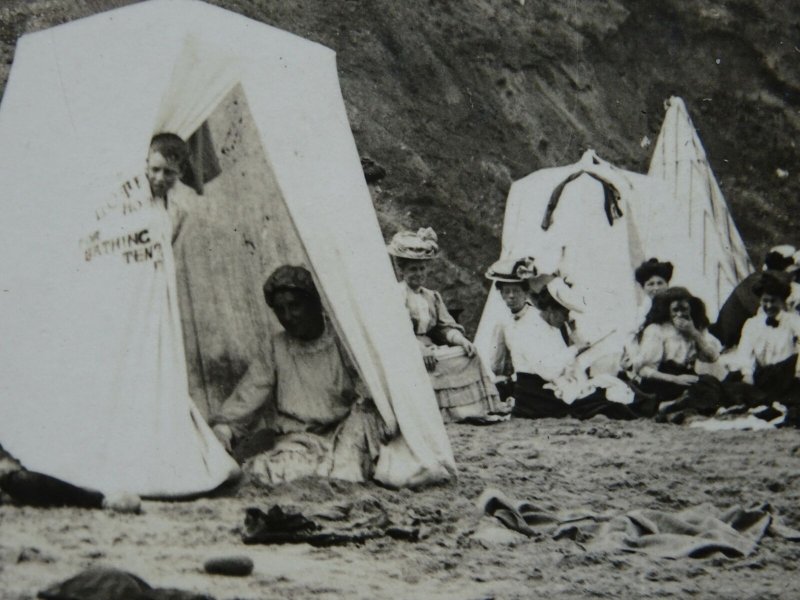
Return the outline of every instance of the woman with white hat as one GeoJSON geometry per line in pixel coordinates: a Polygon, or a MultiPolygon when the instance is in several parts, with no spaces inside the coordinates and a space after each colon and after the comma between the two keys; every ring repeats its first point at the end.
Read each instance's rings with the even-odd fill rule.
{"type": "Polygon", "coordinates": [[[415,333],[422,349],[423,359],[429,372],[443,418],[447,422],[459,421],[472,418],[482,418],[501,409],[498,393],[488,374],[482,365],[473,344],[465,336],[464,329],[450,314],[440,293],[424,287],[428,270],[429,261],[437,257],[439,253],[437,236],[432,228],[423,228],[416,232],[402,231],[394,235],[388,247],[388,253],[392,256],[400,278],[400,284],[415,333]]]}
{"type": "Polygon", "coordinates": [[[492,370],[498,375],[513,372],[514,379],[512,386],[515,403],[512,415],[529,418],[564,417],[570,413],[569,405],[561,398],[560,384],[572,380],[571,374],[579,347],[570,344],[567,318],[551,304],[558,303],[553,294],[560,295],[560,287],[553,284],[555,276],[538,273],[531,258],[517,260],[502,260],[492,264],[485,276],[494,282],[509,310],[508,318],[499,323],[494,333],[493,355],[491,361],[492,370]],[[531,294],[544,303],[540,310],[534,304],[531,294]],[[553,292],[545,291],[552,285],[553,292]],[[544,317],[546,313],[552,324],[544,317]]]}

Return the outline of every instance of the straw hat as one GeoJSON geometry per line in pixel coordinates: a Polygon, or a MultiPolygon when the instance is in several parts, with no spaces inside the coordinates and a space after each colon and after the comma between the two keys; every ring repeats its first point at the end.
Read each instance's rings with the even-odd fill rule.
{"type": "Polygon", "coordinates": [[[502,259],[493,263],[485,273],[486,278],[498,283],[525,283],[529,289],[535,293],[539,293],[556,276],[552,274],[540,273],[536,267],[534,258],[528,257],[518,259],[502,259]]]}
{"type": "Polygon", "coordinates": [[[407,231],[402,231],[395,234],[387,247],[388,253],[392,256],[400,258],[415,260],[429,260],[437,257],[439,252],[438,242],[438,238],[435,232],[431,227],[426,228],[420,228],[417,232],[407,231]]]}

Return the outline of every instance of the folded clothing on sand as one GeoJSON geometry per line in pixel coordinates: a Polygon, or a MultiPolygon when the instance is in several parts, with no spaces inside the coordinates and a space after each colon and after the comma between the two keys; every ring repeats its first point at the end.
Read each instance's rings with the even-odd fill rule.
{"type": "Polygon", "coordinates": [[[764,535],[769,534],[794,541],[800,541],[800,532],[784,526],[766,503],[746,510],[736,506],[724,512],[704,503],[678,512],[654,510],[633,510],[621,515],[612,516],[587,513],[556,513],[545,511],[531,503],[514,501],[497,490],[487,489],[477,501],[482,513],[495,517],[506,527],[526,535],[549,534],[555,539],[567,538],[579,540],[590,550],[615,552],[620,551],[641,553],[664,558],[701,558],[720,553],[729,557],[744,557],[753,553],[764,535]]]}
{"type": "Polygon", "coordinates": [[[305,514],[297,510],[274,505],[266,513],[258,508],[248,508],[246,512],[243,540],[246,544],[270,544],[307,543],[314,546],[329,546],[362,542],[366,540],[385,536],[415,542],[419,536],[419,529],[413,526],[405,527],[398,526],[392,522],[386,510],[379,501],[369,499],[349,504],[340,504],[319,508],[305,514]]]}

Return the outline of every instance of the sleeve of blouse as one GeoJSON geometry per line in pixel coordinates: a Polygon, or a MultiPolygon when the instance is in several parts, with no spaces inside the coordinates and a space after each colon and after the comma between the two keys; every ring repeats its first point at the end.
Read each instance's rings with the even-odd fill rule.
{"type": "Polygon", "coordinates": [[[489,364],[492,371],[495,375],[505,375],[506,367],[509,361],[508,358],[509,351],[505,341],[504,329],[501,322],[495,325],[492,335],[492,339],[491,354],[489,364]]]}
{"type": "Polygon", "coordinates": [[[575,361],[577,350],[576,346],[567,346],[564,341],[559,330],[543,323],[536,333],[536,339],[531,341],[543,350],[537,354],[537,371],[542,378],[548,381],[553,381],[564,373],[575,361]]]}
{"type": "Polygon", "coordinates": [[[719,359],[722,348],[722,343],[706,329],[701,333],[704,349],[698,347],[698,358],[701,362],[712,363],[719,359]]]}
{"type": "Polygon", "coordinates": [[[437,316],[436,324],[431,332],[432,339],[439,344],[443,344],[454,345],[454,340],[460,335],[464,334],[464,328],[456,322],[449,312],[439,292],[433,291],[434,308],[437,316]]]}
{"type": "Polygon", "coordinates": [[[664,351],[664,343],[660,327],[656,324],[651,324],[644,329],[640,343],[638,345],[638,350],[635,357],[634,369],[641,375],[646,377],[648,369],[653,369],[657,370],[659,365],[663,359],[664,351]],[[645,372],[642,373],[643,368],[645,372]]]}
{"type": "Polygon", "coordinates": [[[748,320],[743,327],[739,343],[735,351],[735,357],[733,367],[741,371],[746,381],[751,383],[756,364],[755,355],[755,339],[757,335],[756,323],[752,320],[748,320]]]}
{"type": "Polygon", "coordinates": [[[220,424],[226,424],[230,426],[236,437],[240,437],[247,432],[248,428],[255,419],[259,410],[273,397],[276,380],[273,353],[269,352],[269,363],[260,357],[251,363],[244,375],[232,393],[222,404],[218,412],[211,420],[211,425],[220,424]]]}

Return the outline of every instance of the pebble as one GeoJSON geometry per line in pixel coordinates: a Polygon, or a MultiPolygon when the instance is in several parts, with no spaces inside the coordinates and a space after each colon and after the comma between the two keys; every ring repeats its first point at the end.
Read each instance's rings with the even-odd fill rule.
{"type": "Polygon", "coordinates": [[[247,576],[251,574],[254,568],[254,563],[248,556],[227,556],[225,557],[218,557],[207,560],[204,564],[205,571],[210,574],[232,576],[247,576]]]}

